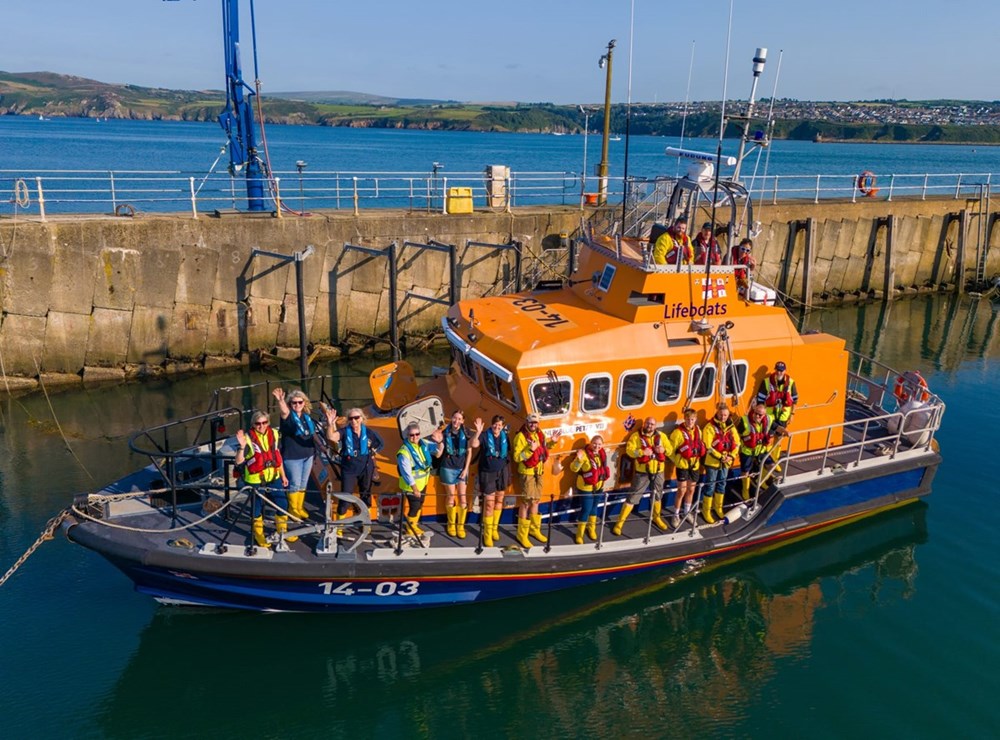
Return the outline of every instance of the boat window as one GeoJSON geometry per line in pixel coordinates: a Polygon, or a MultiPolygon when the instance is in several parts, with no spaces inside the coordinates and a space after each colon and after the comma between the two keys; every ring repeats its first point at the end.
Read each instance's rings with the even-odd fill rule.
{"type": "Polygon", "coordinates": [[[572,381],[567,378],[558,378],[553,380],[549,379],[538,380],[531,384],[529,391],[534,410],[543,417],[561,416],[569,411],[572,395],[572,381]]]}
{"type": "Polygon", "coordinates": [[[724,395],[742,395],[745,389],[748,370],[748,363],[744,361],[738,361],[726,365],[724,395]]]}
{"type": "Polygon", "coordinates": [[[690,373],[690,380],[689,395],[692,401],[707,399],[712,396],[715,383],[716,373],[716,369],[714,365],[700,365],[693,368],[690,373]]]}
{"type": "Polygon", "coordinates": [[[680,398],[681,392],[682,370],[678,368],[660,369],[656,376],[654,398],[654,403],[662,405],[676,402],[680,398]]]}
{"type": "Polygon", "coordinates": [[[462,373],[474,383],[479,382],[475,363],[463,352],[453,346],[452,351],[453,358],[462,373]]]}
{"type": "Polygon", "coordinates": [[[648,381],[648,373],[644,371],[632,371],[623,374],[620,380],[618,406],[623,409],[637,408],[645,404],[648,381]]]}
{"type": "Polygon", "coordinates": [[[610,264],[606,264],[598,280],[597,289],[603,292],[607,292],[610,288],[612,282],[614,278],[616,270],[615,266],[610,264]]]}
{"type": "Polygon", "coordinates": [[[484,381],[484,386],[489,394],[510,408],[515,409],[518,407],[515,391],[513,385],[500,377],[495,373],[483,366],[482,370],[484,381]]]}
{"type": "Polygon", "coordinates": [[[598,376],[588,376],[583,379],[581,397],[581,410],[585,412],[596,412],[603,411],[609,408],[611,403],[610,395],[612,379],[610,375],[600,375],[598,376]]]}

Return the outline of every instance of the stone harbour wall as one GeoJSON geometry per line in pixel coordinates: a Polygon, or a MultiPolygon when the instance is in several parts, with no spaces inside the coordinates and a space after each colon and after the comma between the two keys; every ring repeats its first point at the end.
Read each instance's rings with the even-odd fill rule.
{"type": "MultiPolygon", "coordinates": [[[[470,298],[511,282],[514,266],[513,253],[466,245],[470,240],[492,244],[522,242],[526,272],[553,278],[565,265],[565,255],[545,250],[560,245],[560,234],[574,235],[579,229],[581,210],[569,206],[449,215],[391,211],[321,214],[307,218],[240,215],[193,218],[176,215],[123,218],[92,216],[0,220],[0,372],[0,390],[32,387],[38,381],[74,381],[237,364],[251,351],[298,346],[298,312],[293,265],[262,254],[250,259],[254,248],[288,256],[312,244],[316,251],[303,262],[306,335],[316,345],[338,345],[349,332],[366,337],[385,335],[389,324],[389,273],[386,258],[344,247],[346,243],[377,251],[398,243],[397,313],[401,332],[424,333],[438,326],[445,305],[418,298],[448,299],[448,255],[403,244],[433,240],[457,246],[459,295],[470,298]]],[[[755,216],[763,225],[755,247],[759,276],[796,300],[807,303],[896,294],[949,284],[960,288],[975,269],[977,249],[993,242],[997,213],[978,213],[979,201],[943,199],[885,201],[868,199],[857,202],[797,203],[758,206],[755,216]]],[[[986,276],[1000,273],[1000,249],[987,250],[986,276]]]]}

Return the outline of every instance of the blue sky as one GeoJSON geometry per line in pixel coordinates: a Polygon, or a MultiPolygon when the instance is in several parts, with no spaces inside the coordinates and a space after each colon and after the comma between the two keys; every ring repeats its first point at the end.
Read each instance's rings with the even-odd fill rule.
{"type": "MultiPolygon", "coordinates": [[[[263,91],[350,90],[391,96],[483,101],[594,103],[603,102],[604,74],[596,65],[610,38],[617,38],[612,100],[624,102],[627,96],[630,0],[257,0],[258,53],[263,91]]],[[[950,3],[921,0],[735,0],[728,97],[746,98],[750,85],[750,60],[757,45],[769,48],[769,62],[757,94],[772,94],[780,49],[784,51],[776,95],[811,100],[894,98],[1000,99],[1000,62],[993,52],[1000,23],[1000,1],[964,0],[950,3]]],[[[4,40],[0,50],[0,69],[17,72],[44,70],[115,82],[180,89],[222,88],[223,73],[220,0],[29,0],[7,3],[3,12],[4,40]]],[[[693,42],[692,100],[722,97],[729,0],[635,0],[635,46],[632,69],[632,101],[685,100],[693,42]]],[[[252,80],[249,22],[243,24],[245,74],[252,80]]],[[[251,2],[241,0],[245,17],[251,2]]]]}

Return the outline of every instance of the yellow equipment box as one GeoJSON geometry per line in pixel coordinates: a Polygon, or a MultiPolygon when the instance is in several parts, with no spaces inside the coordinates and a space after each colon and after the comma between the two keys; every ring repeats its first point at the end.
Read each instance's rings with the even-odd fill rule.
{"type": "Polygon", "coordinates": [[[446,209],[448,214],[465,214],[473,212],[473,192],[471,187],[450,187],[447,192],[447,200],[446,209]]]}

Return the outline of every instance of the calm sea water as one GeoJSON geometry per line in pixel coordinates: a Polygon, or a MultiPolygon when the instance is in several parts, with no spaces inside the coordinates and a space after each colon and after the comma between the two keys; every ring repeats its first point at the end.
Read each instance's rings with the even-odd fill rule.
{"type": "MultiPolygon", "coordinates": [[[[482,172],[488,164],[506,164],[517,172],[583,172],[584,136],[313,127],[307,126],[267,125],[266,132],[273,171],[292,173],[298,160],[309,162],[306,172],[395,172],[430,173],[434,161],[443,165],[440,174],[482,172]]],[[[33,176],[44,170],[174,170],[200,178],[209,171],[227,141],[220,127],[213,123],[75,119],[38,120],[30,117],[0,116],[0,184],[6,192],[13,176],[33,176]]],[[[866,169],[880,174],[959,173],[1000,173],[1000,147],[869,144],[818,144],[796,141],[774,141],[766,167],[769,175],[855,174],[866,169]]],[[[677,159],[664,156],[664,148],[681,143],[673,137],[633,136],[629,143],[629,175],[650,177],[677,173],[677,159]]],[[[610,177],[619,179],[623,174],[625,140],[609,143],[610,177]]],[[[592,131],[588,139],[588,171],[592,174],[600,156],[600,135],[592,131]]],[[[765,174],[765,160],[752,157],[744,164],[743,178],[765,174]]],[[[716,140],[686,140],[685,147],[715,153],[716,140]]],[[[723,148],[727,155],[736,154],[737,142],[728,140],[723,148]]],[[[225,169],[225,158],[217,166],[225,169]]]]}
{"type": "MultiPolygon", "coordinates": [[[[995,737],[1000,726],[997,617],[1000,610],[1000,568],[996,556],[996,477],[986,463],[995,453],[995,390],[1000,384],[1000,304],[936,295],[905,301],[813,312],[804,325],[843,335],[851,347],[897,367],[919,369],[949,406],[939,438],[945,461],[926,502],[677,582],[645,577],[535,599],[401,615],[358,617],[247,614],[159,607],[99,557],[59,537],[41,548],[0,592],[0,710],[4,737],[396,737],[543,736],[561,737],[692,736],[759,737],[995,737]]],[[[125,450],[123,437],[136,428],[204,410],[208,388],[247,379],[234,375],[68,392],[10,400],[0,404],[0,567],[12,563],[75,491],[90,489],[139,465],[125,450]]],[[[340,397],[363,397],[373,358],[334,363],[340,397]]],[[[412,357],[424,374],[441,357],[412,357]]]]}

